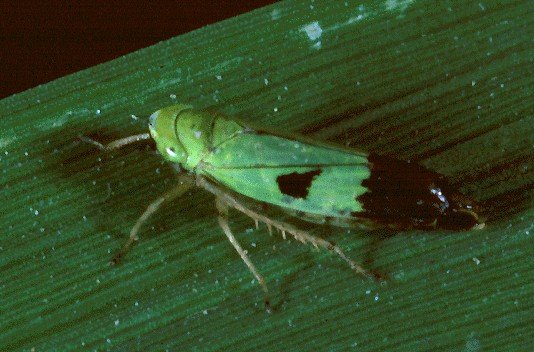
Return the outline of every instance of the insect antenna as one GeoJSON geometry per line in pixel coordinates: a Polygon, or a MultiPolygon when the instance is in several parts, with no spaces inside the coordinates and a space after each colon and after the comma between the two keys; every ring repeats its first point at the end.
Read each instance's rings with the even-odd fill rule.
{"type": "Polygon", "coordinates": [[[143,133],[141,134],[133,135],[115,140],[105,145],[93,139],[86,136],[80,135],[77,137],[82,141],[91,144],[102,150],[108,151],[121,148],[124,146],[135,143],[140,141],[152,139],[149,133],[143,133]]]}

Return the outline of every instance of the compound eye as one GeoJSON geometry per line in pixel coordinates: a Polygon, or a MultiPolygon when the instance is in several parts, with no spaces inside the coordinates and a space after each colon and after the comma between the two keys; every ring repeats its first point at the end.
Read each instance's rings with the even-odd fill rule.
{"type": "Polygon", "coordinates": [[[167,154],[171,157],[173,157],[173,158],[177,156],[175,149],[172,147],[167,147],[166,150],[167,154]]]}
{"type": "Polygon", "coordinates": [[[154,112],[154,113],[150,115],[149,120],[149,125],[153,128],[155,128],[156,125],[156,121],[159,114],[159,112],[154,112]]]}

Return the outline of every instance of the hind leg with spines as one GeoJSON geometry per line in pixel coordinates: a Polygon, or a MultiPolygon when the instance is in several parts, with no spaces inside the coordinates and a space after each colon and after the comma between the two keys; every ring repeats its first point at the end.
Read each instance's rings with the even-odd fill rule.
{"type": "Polygon", "coordinates": [[[285,239],[286,232],[290,234],[297,240],[303,243],[310,243],[316,248],[320,247],[328,250],[336,254],[340,257],[355,271],[371,279],[375,279],[375,276],[370,273],[361,266],[352,260],[342,251],[340,247],[324,239],[309,234],[308,232],[298,229],[290,224],[273,220],[265,216],[250,209],[234,197],[199,175],[197,178],[197,185],[207,190],[218,198],[218,200],[239,211],[253,219],[255,223],[262,222],[268,226],[270,233],[272,228],[279,230],[285,239]]]}

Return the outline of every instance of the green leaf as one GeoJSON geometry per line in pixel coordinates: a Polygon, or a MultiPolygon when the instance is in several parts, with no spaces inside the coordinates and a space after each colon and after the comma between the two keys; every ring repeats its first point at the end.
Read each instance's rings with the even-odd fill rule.
{"type": "Polygon", "coordinates": [[[533,202],[534,88],[531,1],[444,2],[389,0],[382,2],[283,2],[201,29],[0,101],[1,128],[0,151],[2,202],[0,206],[0,350],[7,350],[256,350],[456,350],[532,350],[534,280],[532,264],[533,202]],[[171,167],[150,151],[135,147],[105,154],[78,140],[79,133],[105,141],[146,131],[147,115],[173,102],[184,102],[270,127],[419,162],[450,177],[455,184],[482,202],[488,219],[486,230],[467,232],[403,232],[389,237],[379,232],[313,227],[313,234],[325,236],[347,250],[352,258],[389,277],[385,287],[356,276],[339,258],[272,235],[262,226],[256,231],[251,220],[234,212],[231,226],[270,286],[275,312],[270,315],[264,311],[260,289],[218,227],[212,197],[199,189],[159,211],[142,230],[141,239],[118,266],[107,266],[114,252],[123,244],[134,222],[151,201],[171,187],[176,178],[171,167]]]}

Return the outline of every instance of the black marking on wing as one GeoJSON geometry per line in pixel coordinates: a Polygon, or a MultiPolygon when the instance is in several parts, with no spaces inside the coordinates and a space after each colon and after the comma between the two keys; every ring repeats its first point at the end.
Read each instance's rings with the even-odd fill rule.
{"type": "Polygon", "coordinates": [[[321,174],[322,170],[320,169],[316,169],[303,173],[299,173],[295,172],[288,174],[278,176],[277,179],[278,186],[281,192],[286,195],[290,196],[294,198],[299,198],[303,199],[307,197],[310,187],[315,177],[321,174]]]}
{"type": "Polygon", "coordinates": [[[417,228],[436,227],[448,229],[471,229],[476,223],[476,218],[461,211],[471,201],[463,201],[466,197],[462,196],[448,184],[445,176],[419,165],[387,157],[370,154],[369,159],[371,171],[370,177],[361,183],[369,191],[357,197],[357,201],[362,202],[363,212],[352,213],[351,216],[367,218],[379,223],[393,225],[399,228],[417,228]],[[457,202],[459,198],[463,202],[457,202]]]}
{"type": "Polygon", "coordinates": [[[427,225],[432,222],[440,215],[442,203],[438,197],[429,191],[442,181],[444,176],[426,169],[418,165],[391,158],[374,155],[369,155],[369,160],[371,167],[371,176],[361,184],[369,190],[356,199],[362,203],[365,212],[352,215],[368,217],[378,222],[385,223],[393,223],[401,227],[408,227],[412,225],[427,225]]]}

